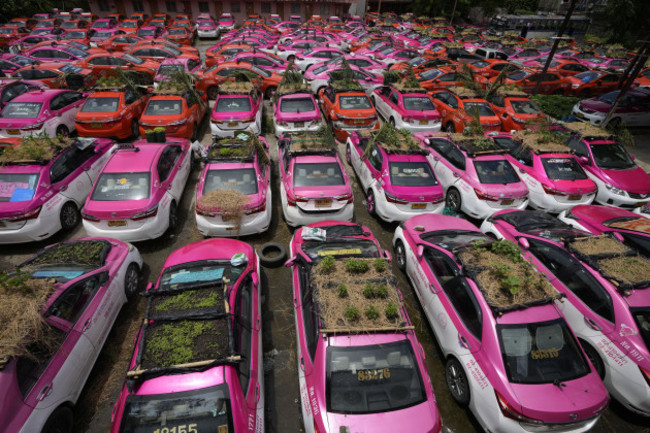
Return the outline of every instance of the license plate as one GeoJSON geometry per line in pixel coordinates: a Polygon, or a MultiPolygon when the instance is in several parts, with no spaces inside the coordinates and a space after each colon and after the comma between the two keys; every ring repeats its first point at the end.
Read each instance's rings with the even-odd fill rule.
{"type": "Polygon", "coordinates": [[[90,127],[97,129],[102,128],[102,125],[98,123],[94,123],[90,125],[92,126],[90,127]]]}
{"type": "Polygon", "coordinates": [[[567,200],[576,201],[581,199],[581,195],[569,195],[567,200]]]}
{"type": "Polygon", "coordinates": [[[510,205],[515,201],[512,199],[504,199],[506,200],[502,200],[501,203],[503,205],[510,205]]]}
{"type": "Polygon", "coordinates": [[[578,112],[577,111],[576,116],[580,118],[585,119],[586,116],[582,113],[578,112]]]}
{"type": "Polygon", "coordinates": [[[233,220],[234,218],[233,216],[229,215],[222,215],[221,218],[223,222],[227,222],[233,220]]]}
{"type": "Polygon", "coordinates": [[[412,203],[411,206],[412,209],[425,209],[426,207],[426,203],[412,203]]]}
{"type": "Polygon", "coordinates": [[[111,220],[109,221],[108,222],[108,227],[119,227],[126,226],[126,221],[124,220],[111,220]]]}
{"type": "Polygon", "coordinates": [[[238,126],[238,122],[228,122],[227,126],[230,127],[234,127],[238,126]]]}
{"type": "Polygon", "coordinates": [[[356,124],[363,124],[367,121],[364,119],[355,119],[354,122],[356,124]]]}
{"type": "Polygon", "coordinates": [[[7,130],[8,135],[9,134],[16,135],[20,134],[20,130],[16,129],[11,129],[7,130]]]}
{"type": "Polygon", "coordinates": [[[324,207],[331,206],[332,202],[332,200],[326,199],[317,199],[319,200],[315,200],[315,205],[318,207],[324,207]]]}
{"type": "Polygon", "coordinates": [[[426,120],[422,120],[418,123],[421,125],[427,125],[428,123],[428,121],[426,120]]]}
{"type": "Polygon", "coordinates": [[[294,122],[294,127],[304,127],[305,122],[294,122]]]}

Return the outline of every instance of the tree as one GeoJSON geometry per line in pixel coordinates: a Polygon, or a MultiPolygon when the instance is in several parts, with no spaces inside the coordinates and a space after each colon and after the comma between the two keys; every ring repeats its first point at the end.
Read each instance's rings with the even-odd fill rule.
{"type": "Polygon", "coordinates": [[[56,7],[60,8],[62,10],[70,10],[76,7],[84,8],[84,10],[89,10],[88,0],[0,0],[0,14],[5,16],[8,19],[19,17],[31,17],[33,14],[41,12],[47,12],[56,7]]]}
{"type": "Polygon", "coordinates": [[[647,18],[650,13],[650,2],[647,0],[610,0],[604,12],[595,16],[593,21],[597,24],[606,28],[609,36],[609,42],[615,43],[619,43],[629,46],[636,45],[635,41],[639,39],[645,39],[650,29],[647,18]]]}

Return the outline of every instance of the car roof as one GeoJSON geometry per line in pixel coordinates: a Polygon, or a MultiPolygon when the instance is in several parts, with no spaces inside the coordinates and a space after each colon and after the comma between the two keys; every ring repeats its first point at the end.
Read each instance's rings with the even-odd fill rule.
{"type": "Polygon", "coordinates": [[[133,149],[121,149],[115,152],[103,168],[102,172],[110,173],[133,172],[149,172],[153,167],[154,162],[165,147],[158,143],[140,143],[135,147],[136,151],[133,149]]]}
{"type": "Polygon", "coordinates": [[[70,91],[67,89],[46,89],[40,90],[29,91],[18,96],[10,102],[42,102],[47,101],[51,99],[59,94],[70,91]]]}

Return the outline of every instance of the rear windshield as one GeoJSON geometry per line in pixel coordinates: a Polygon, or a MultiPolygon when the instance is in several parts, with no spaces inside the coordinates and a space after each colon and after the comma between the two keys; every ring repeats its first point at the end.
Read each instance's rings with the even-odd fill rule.
{"type": "Polygon", "coordinates": [[[507,75],[507,79],[508,78],[512,80],[518,81],[524,78],[530,74],[531,73],[524,71],[520,70],[518,71],[517,71],[507,75]]]}
{"type": "Polygon", "coordinates": [[[251,102],[248,97],[240,98],[224,98],[222,97],[218,99],[215,111],[220,113],[229,112],[238,112],[251,111],[251,102]]]}
{"type": "Polygon", "coordinates": [[[403,97],[404,108],[408,110],[425,111],[431,111],[435,110],[434,105],[428,97],[403,97]]]}
{"type": "Polygon", "coordinates": [[[37,173],[0,173],[0,202],[7,202],[28,201],[32,199],[38,182],[39,174],[37,173]]]}
{"type": "Polygon", "coordinates": [[[159,67],[158,72],[159,75],[172,75],[179,72],[184,72],[184,68],[183,65],[163,65],[159,67]]]}
{"type": "Polygon", "coordinates": [[[494,112],[488,103],[465,103],[465,107],[466,111],[469,115],[473,115],[478,109],[479,116],[495,116],[494,112]]]}
{"type": "Polygon", "coordinates": [[[560,383],[581,377],[589,373],[590,369],[566,323],[561,318],[553,321],[510,325],[497,325],[498,332],[503,359],[510,382],[527,384],[560,383]]]}
{"type": "Polygon", "coordinates": [[[114,34],[108,31],[97,31],[93,36],[93,38],[110,38],[114,34]]]}
{"type": "Polygon", "coordinates": [[[203,191],[204,195],[211,191],[218,189],[232,189],[246,195],[256,194],[258,191],[258,187],[256,174],[254,168],[242,168],[240,169],[231,169],[209,170],[206,175],[203,191]]]}
{"type": "Polygon", "coordinates": [[[413,351],[407,340],[393,343],[378,345],[347,347],[330,346],[327,350],[327,365],[326,388],[327,410],[335,413],[360,414],[387,412],[413,406],[422,403],[426,398],[421,376],[413,351]]]}
{"type": "Polygon", "coordinates": [[[155,29],[140,29],[137,34],[140,36],[151,36],[155,35],[155,29]]]}
{"type": "Polygon", "coordinates": [[[109,28],[110,21],[96,21],[92,26],[92,28],[109,28]]]}
{"type": "Polygon", "coordinates": [[[339,101],[341,109],[368,109],[372,108],[369,100],[367,96],[363,95],[357,96],[341,96],[339,101]]]}
{"type": "Polygon", "coordinates": [[[539,108],[532,101],[520,100],[511,100],[510,103],[515,113],[520,114],[539,114],[540,112],[539,108]]]}
{"type": "Polygon", "coordinates": [[[97,112],[101,113],[108,112],[114,112],[118,110],[119,102],[119,97],[92,97],[86,101],[81,109],[81,112],[97,112]]]}
{"type": "Polygon", "coordinates": [[[182,103],[181,99],[175,99],[171,100],[156,100],[150,101],[146,109],[145,114],[148,115],[178,115],[182,113],[182,103]]]}
{"type": "Polygon", "coordinates": [[[123,418],[120,425],[119,433],[162,432],[234,432],[230,398],[228,389],[226,385],[221,385],[216,387],[177,393],[156,395],[130,396],[126,400],[123,418]]]}
{"type": "Polygon", "coordinates": [[[425,162],[393,162],[389,161],[390,174],[391,184],[395,186],[406,186],[421,187],[437,185],[437,182],[429,164],[425,162]]]}
{"type": "Polygon", "coordinates": [[[542,163],[549,179],[556,180],[578,180],[587,179],[587,176],[574,158],[542,158],[542,163]]]}
{"type": "Polygon", "coordinates": [[[38,117],[42,107],[42,103],[14,102],[10,102],[2,111],[0,114],[0,117],[5,118],[34,118],[38,117]]]}
{"type": "Polygon", "coordinates": [[[96,183],[91,199],[97,201],[116,201],[139,200],[148,198],[150,194],[150,172],[140,172],[136,173],[102,173],[96,183]]]}
{"type": "Polygon", "coordinates": [[[624,148],[619,143],[613,143],[611,144],[604,144],[590,145],[596,163],[600,168],[615,170],[621,170],[634,168],[636,165],[624,148]]]}
{"type": "Polygon", "coordinates": [[[475,160],[474,164],[479,180],[483,184],[506,184],[519,182],[520,180],[518,176],[508,161],[504,159],[502,160],[475,160]]]}
{"type": "Polygon", "coordinates": [[[186,34],[186,30],[182,28],[178,28],[180,29],[170,29],[168,32],[169,35],[184,35],[186,34]]]}
{"type": "Polygon", "coordinates": [[[128,22],[123,22],[120,27],[125,28],[136,28],[137,26],[137,22],[133,21],[126,21],[128,22]]]}
{"type": "Polygon", "coordinates": [[[295,163],[293,168],[294,178],[294,187],[300,187],[328,186],[337,185],[344,185],[345,183],[341,169],[338,163],[334,162],[330,163],[295,163]]]}
{"type": "Polygon", "coordinates": [[[82,39],[86,37],[86,33],[81,31],[71,31],[73,32],[69,32],[64,35],[63,36],[64,39],[82,39]]]}
{"type": "Polygon", "coordinates": [[[312,98],[290,98],[292,99],[283,98],[280,105],[280,112],[299,113],[312,111],[316,110],[315,104],[312,98]]]}

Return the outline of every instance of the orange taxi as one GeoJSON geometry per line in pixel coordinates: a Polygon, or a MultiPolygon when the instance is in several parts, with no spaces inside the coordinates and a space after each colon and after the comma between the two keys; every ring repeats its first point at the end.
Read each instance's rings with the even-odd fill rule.
{"type": "Polygon", "coordinates": [[[125,52],[132,48],[133,45],[141,41],[143,39],[133,34],[119,34],[111,37],[103,41],[97,41],[98,48],[102,48],[109,52],[112,51],[125,52]]]}
{"type": "Polygon", "coordinates": [[[238,63],[234,62],[225,62],[197,74],[200,78],[196,88],[206,92],[209,99],[215,99],[218,91],[218,85],[222,83],[227,79],[241,73],[245,74],[250,77],[259,82],[260,89],[268,100],[270,99],[282,79],[282,74],[273,71],[262,69],[249,63],[242,62],[238,63]]]}
{"type": "Polygon", "coordinates": [[[445,89],[451,87],[460,87],[464,86],[464,82],[462,78],[455,68],[447,67],[441,67],[426,70],[416,74],[416,77],[422,87],[430,91],[445,89]]]}
{"type": "Polygon", "coordinates": [[[226,44],[224,45],[215,47],[214,49],[210,49],[206,50],[205,55],[205,60],[206,68],[214,66],[222,62],[226,59],[240,52],[249,51],[253,51],[253,47],[249,45],[241,44],[226,44]]]}
{"type": "Polygon", "coordinates": [[[153,79],[160,65],[159,63],[154,61],[140,58],[129,54],[121,53],[110,53],[106,54],[97,54],[89,56],[77,62],[77,66],[90,70],[99,77],[107,77],[116,75],[115,68],[119,67],[124,71],[130,71],[143,72],[149,75],[153,79]]]}
{"type": "Polygon", "coordinates": [[[135,34],[144,24],[143,20],[137,19],[126,19],[121,21],[117,28],[122,31],[126,34],[135,34]]]}
{"type": "Polygon", "coordinates": [[[97,79],[92,70],[68,63],[62,63],[48,62],[42,64],[26,66],[15,71],[11,76],[15,78],[21,78],[27,80],[35,80],[40,81],[52,89],[59,89],[66,88],[76,90],[89,89],[96,83],[97,79]]]}
{"type": "Polygon", "coordinates": [[[437,110],[440,114],[442,118],[442,126],[446,132],[463,132],[466,126],[475,121],[477,111],[483,131],[501,131],[501,121],[490,104],[485,99],[479,98],[477,93],[468,88],[456,87],[432,92],[430,95],[432,96],[437,110]]]}
{"type": "Polygon", "coordinates": [[[499,73],[505,69],[510,69],[515,70],[520,68],[510,62],[498,59],[481,59],[464,64],[475,76],[490,78],[497,76],[499,73]]]}
{"type": "Polygon", "coordinates": [[[525,92],[518,90],[506,90],[498,89],[496,93],[489,101],[492,105],[492,107],[502,122],[502,127],[503,131],[508,131],[528,129],[529,125],[539,120],[543,120],[545,116],[532,100],[529,99],[525,92]]]}
{"type": "Polygon", "coordinates": [[[346,141],[351,131],[368,130],[376,130],[380,128],[378,115],[374,106],[359,84],[343,88],[338,86],[338,82],[333,82],[328,86],[320,90],[318,95],[322,111],[326,121],[332,129],[337,139],[342,142],[346,141]]]}
{"type": "Polygon", "coordinates": [[[198,131],[207,110],[208,104],[204,93],[200,93],[200,97],[197,97],[197,93],[192,91],[189,91],[177,94],[168,94],[162,93],[154,94],[149,100],[139,121],[139,127],[142,138],[145,138],[145,131],[159,127],[164,127],[166,135],[174,137],[190,139],[193,142],[198,139],[198,131]]]}

